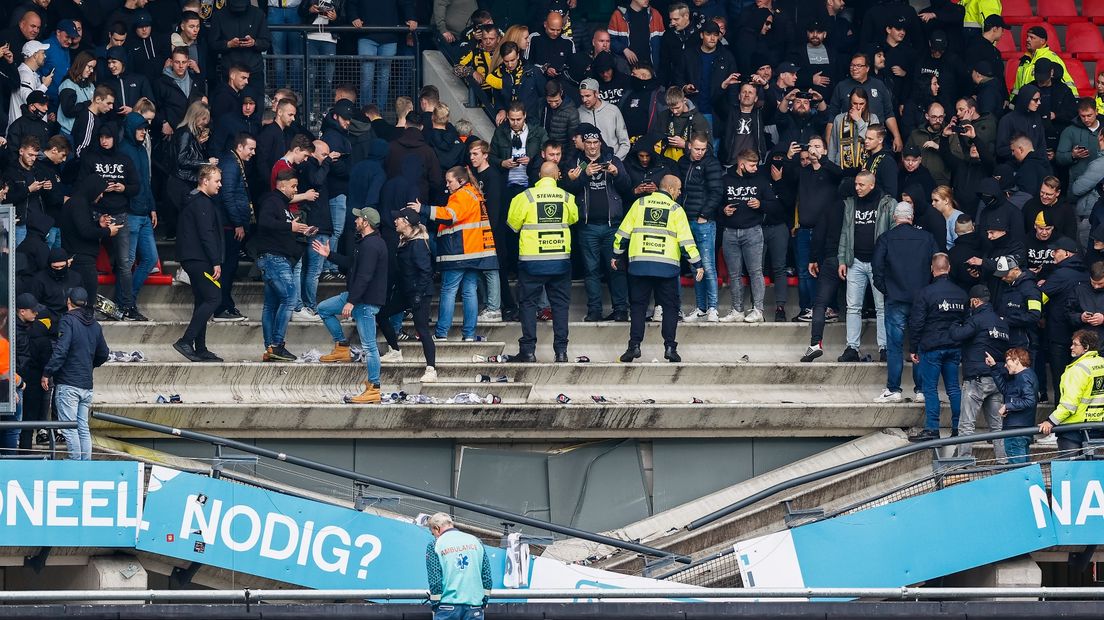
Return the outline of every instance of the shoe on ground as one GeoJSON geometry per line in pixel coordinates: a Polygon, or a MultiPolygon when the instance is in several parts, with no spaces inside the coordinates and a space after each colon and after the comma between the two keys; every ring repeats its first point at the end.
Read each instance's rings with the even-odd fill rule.
{"type": "Polygon", "coordinates": [[[745,314],[741,310],[732,309],[729,313],[724,316],[719,318],[719,322],[728,323],[740,322],[744,322],[745,318],[745,314]]]}
{"type": "Polygon", "coordinates": [[[600,312],[596,313],[592,312],[588,312],[584,318],[584,322],[602,322],[603,318],[600,312]]]}
{"type": "Polygon", "coordinates": [[[134,306],[133,306],[124,311],[123,316],[124,321],[139,321],[143,322],[150,320],[145,316],[134,306]]]}
{"type": "Polygon", "coordinates": [[[774,322],[786,322],[787,319],[784,307],[776,307],[774,318],[774,322]]]}
{"type": "Polygon", "coordinates": [[[706,320],[707,316],[707,312],[699,308],[695,308],[692,312],[684,314],[684,321],[690,323],[706,320]]]}
{"type": "Polygon", "coordinates": [[[196,355],[201,359],[199,360],[203,362],[214,363],[220,363],[224,362],[223,358],[214,353],[209,350],[205,350],[201,351],[196,351],[196,355]]]}
{"type": "Polygon", "coordinates": [[[423,374],[419,380],[420,383],[432,383],[438,380],[437,372],[433,366],[427,366],[423,374]]]}
{"type": "Polygon", "coordinates": [[[349,363],[353,361],[352,358],[351,350],[348,344],[335,343],[332,351],[328,354],[319,357],[321,363],[349,363]]]}
{"type": "Polygon", "coordinates": [[[673,363],[680,363],[682,360],[681,356],[679,355],[675,346],[665,346],[664,357],[665,359],[673,363]]]}
{"type": "Polygon", "coordinates": [[[520,314],[519,309],[515,308],[513,309],[501,310],[501,322],[520,322],[520,314]]]}
{"type": "Polygon", "coordinates": [[[888,362],[887,361],[887,352],[885,348],[879,350],[879,362],[884,363],[888,362]]]}
{"type": "Polygon", "coordinates": [[[401,350],[397,349],[392,349],[380,357],[380,363],[403,363],[403,355],[401,350]]]}
{"type": "Polygon", "coordinates": [[[837,359],[838,362],[859,362],[860,358],[859,351],[851,347],[847,347],[845,350],[837,359]]]}
{"type": "Polygon", "coordinates": [[[628,323],[630,320],[628,311],[623,310],[619,311],[614,311],[613,316],[613,322],[628,323]]]}
{"type": "Polygon", "coordinates": [[[518,354],[509,356],[509,361],[513,363],[536,363],[536,359],[534,353],[525,353],[519,352],[518,354]]]}
{"type": "Polygon", "coordinates": [[[745,315],[744,322],[747,323],[761,323],[764,321],[764,317],[762,311],[758,309],[754,309],[745,315]]]}
{"type": "Polygon", "coordinates": [[[827,308],[825,312],[825,323],[833,323],[838,322],[839,318],[839,313],[831,308],[827,308]]]}
{"type": "Polygon", "coordinates": [[[823,349],[820,343],[809,346],[800,361],[806,363],[812,362],[823,355],[823,349]]]}
{"type": "Polygon", "coordinates": [[[292,313],[291,322],[319,322],[322,320],[320,316],[318,316],[316,312],[310,308],[304,307],[292,313]]]}
{"type": "Polygon", "coordinates": [[[568,362],[568,357],[566,351],[556,351],[554,361],[557,363],[564,363],[568,362]]]}
{"type": "Polygon", "coordinates": [[[654,307],[652,315],[650,320],[656,322],[662,322],[663,311],[661,306],[654,307]]]}
{"type": "Polygon", "coordinates": [[[872,401],[876,403],[898,403],[903,401],[902,392],[896,392],[886,389],[872,401]]]}
{"type": "Polygon", "coordinates": [[[190,278],[187,273],[183,268],[178,268],[174,274],[173,279],[171,283],[173,285],[191,285],[190,278]]]}
{"type": "Polygon", "coordinates": [[[364,389],[361,394],[347,398],[346,402],[350,404],[379,404],[382,400],[379,386],[369,383],[371,382],[363,381],[364,389]]]}
{"type": "Polygon", "coordinates": [[[553,317],[551,308],[542,308],[537,314],[537,320],[545,322],[553,320],[553,317]]]}
{"type": "Polygon", "coordinates": [[[238,322],[246,320],[246,317],[236,310],[230,310],[217,313],[213,318],[213,321],[218,322],[238,322]]]}
{"type": "Polygon", "coordinates": [[[940,439],[939,431],[929,429],[925,429],[915,435],[909,437],[909,442],[922,442],[940,439]]]}
{"type": "Polygon", "coordinates": [[[269,359],[265,361],[286,362],[294,362],[298,359],[296,356],[288,351],[283,344],[275,345],[269,348],[269,359]]]}
{"type": "Polygon", "coordinates": [[[706,316],[706,322],[713,323],[718,323],[720,318],[716,307],[712,307],[707,309],[706,316]]]}
{"type": "Polygon", "coordinates": [[[478,314],[477,320],[480,322],[493,323],[502,322],[503,318],[502,312],[499,310],[485,310],[478,314]]]}
{"type": "Polygon", "coordinates": [[[925,403],[925,398],[924,393],[920,391],[914,391],[913,398],[913,402],[920,403],[925,403]]]}
{"type": "Polygon", "coordinates": [[[177,341],[172,345],[175,350],[191,362],[198,362],[203,361],[191,345],[182,341],[177,341]]]}
{"type": "Polygon", "coordinates": [[[641,353],[639,345],[630,344],[624,353],[619,358],[620,362],[628,363],[641,357],[641,353]]]}
{"type": "Polygon", "coordinates": [[[813,318],[813,313],[811,308],[804,309],[797,315],[791,320],[794,322],[811,322],[813,318]]]}
{"type": "Polygon", "coordinates": [[[448,340],[447,336],[439,336],[435,334],[434,334],[432,338],[434,342],[444,342],[448,341],[448,340]]]}

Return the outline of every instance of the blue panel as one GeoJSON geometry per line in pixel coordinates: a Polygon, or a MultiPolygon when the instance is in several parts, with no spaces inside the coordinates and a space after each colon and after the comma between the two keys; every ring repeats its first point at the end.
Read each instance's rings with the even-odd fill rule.
{"type": "Polygon", "coordinates": [[[1037,528],[1031,498],[1031,487],[1045,488],[1040,467],[1032,465],[1023,468],[879,507],[797,528],[792,533],[805,587],[895,587],[904,586],[1052,546],[1057,543],[1053,528],[1037,528]]]}
{"type": "Polygon", "coordinates": [[[4,481],[0,494],[0,546],[119,547],[133,548],[138,531],[141,497],[141,464],[133,462],[87,461],[0,462],[0,474],[4,481]]]}
{"type": "Polygon", "coordinates": [[[1052,524],[1056,532],[1058,545],[1097,545],[1104,542],[1104,493],[1101,482],[1104,477],[1104,463],[1097,461],[1056,461],[1051,464],[1051,502],[1049,511],[1045,502],[1046,496],[1038,493],[1034,495],[1032,504],[1035,509],[1035,525],[1040,528],[1052,524]]]}

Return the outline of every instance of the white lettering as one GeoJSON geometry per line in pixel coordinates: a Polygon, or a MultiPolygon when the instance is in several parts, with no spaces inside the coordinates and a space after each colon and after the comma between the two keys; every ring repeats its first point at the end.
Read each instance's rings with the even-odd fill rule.
{"type": "Polygon", "coordinates": [[[1076,525],[1084,525],[1088,517],[1093,516],[1104,517],[1104,489],[1102,489],[1100,481],[1094,479],[1088,482],[1078,513],[1076,521],[1076,525]]]}
{"type": "MultiPolygon", "coordinates": [[[[122,481],[118,483],[117,492],[117,526],[121,528],[132,527],[138,527],[141,514],[141,506],[136,501],[136,512],[134,517],[128,516],[128,511],[129,503],[128,499],[129,495],[128,482],[122,481]]],[[[141,497],[136,497],[137,501],[141,497]]]]}
{"type": "Polygon", "coordinates": [[[1042,529],[1047,528],[1047,515],[1051,514],[1048,508],[1048,497],[1045,489],[1038,485],[1033,485],[1028,488],[1029,494],[1029,500],[1031,503],[1037,528],[1042,529]]]}
{"type": "Polygon", "coordinates": [[[1060,486],[1061,492],[1060,496],[1052,490],[1052,508],[1056,521],[1063,525],[1070,525],[1071,519],[1072,505],[1073,501],[1071,497],[1070,481],[1062,481],[1060,486]],[[1063,498],[1060,501],[1059,497],[1063,498]]]}
{"type": "Polygon", "coordinates": [[[44,483],[40,479],[33,482],[33,503],[27,496],[25,490],[17,480],[9,480],[8,485],[7,510],[7,526],[15,526],[18,518],[16,507],[21,507],[28,518],[30,526],[43,526],[43,497],[44,483]]]}
{"type": "Polygon", "coordinates": [[[73,506],[75,502],[74,495],[59,497],[58,491],[73,491],[79,489],[80,483],[74,480],[52,480],[47,482],[47,509],[46,526],[57,526],[70,527],[79,525],[79,520],[77,516],[63,517],[58,515],[58,509],[73,506]]]}
{"type": "Polygon", "coordinates": [[[321,528],[312,546],[312,557],[316,565],[325,572],[339,572],[344,575],[348,567],[349,553],[347,549],[336,547],[331,550],[337,561],[329,562],[323,556],[323,544],[326,539],[332,537],[337,537],[343,545],[347,547],[351,544],[351,538],[347,531],[337,526],[326,526],[321,528]]]}
{"type": "Polygon", "coordinates": [[[302,536],[299,547],[299,552],[297,558],[297,564],[305,567],[309,553],[312,536],[313,536],[315,523],[312,521],[308,521],[304,524],[302,536]]]}
{"type": "Polygon", "coordinates": [[[179,534],[180,538],[186,540],[190,538],[192,533],[196,533],[197,528],[194,522],[198,521],[198,532],[205,544],[212,544],[215,540],[215,536],[222,508],[222,500],[211,500],[211,513],[209,521],[203,511],[203,505],[197,501],[197,495],[188,495],[179,534]]]}
{"type": "Polygon", "coordinates": [[[370,534],[362,534],[355,539],[354,547],[361,548],[365,544],[371,544],[371,550],[363,556],[359,563],[360,569],[357,574],[358,579],[367,579],[367,566],[379,556],[382,551],[382,543],[378,537],[370,534]]]}
{"type": "Polygon", "coordinates": [[[257,512],[249,506],[243,505],[234,505],[226,511],[222,522],[221,535],[224,542],[230,550],[239,552],[249,550],[256,545],[261,535],[260,526],[260,518],[257,512]],[[232,527],[234,519],[240,515],[245,516],[249,521],[249,532],[245,540],[240,542],[235,540],[232,535],[232,527]]]}
{"type": "Polygon", "coordinates": [[[84,482],[82,493],[82,525],[90,527],[114,527],[114,520],[110,517],[99,517],[93,516],[93,509],[99,507],[107,507],[111,503],[108,497],[94,497],[93,493],[100,490],[111,491],[115,486],[112,481],[99,481],[93,480],[84,482]]]}
{"type": "Polygon", "coordinates": [[[284,560],[291,557],[294,553],[299,535],[299,527],[295,520],[287,516],[275,513],[267,513],[263,536],[261,541],[260,556],[276,560],[284,560]],[[272,547],[276,526],[284,526],[287,530],[287,541],[284,548],[276,550],[272,547]]]}

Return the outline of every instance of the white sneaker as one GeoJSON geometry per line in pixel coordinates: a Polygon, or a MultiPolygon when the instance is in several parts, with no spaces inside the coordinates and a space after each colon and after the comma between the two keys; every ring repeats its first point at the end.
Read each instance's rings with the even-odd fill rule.
{"type": "Polygon", "coordinates": [[[653,312],[651,320],[655,322],[662,322],[662,306],[654,306],[653,312]]]}
{"type": "Polygon", "coordinates": [[[322,319],[312,309],[305,307],[292,313],[291,322],[320,322],[322,319]]]}
{"type": "Polygon", "coordinates": [[[380,363],[403,363],[403,355],[401,350],[397,349],[392,349],[380,357],[380,363]]]}
{"type": "Polygon", "coordinates": [[[743,320],[746,323],[760,323],[764,321],[764,318],[761,310],[753,309],[751,312],[747,313],[743,320]]]}
{"type": "Polygon", "coordinates": [[[423,374],[420,379],[419,378],[420,383],[429,383],[436,382],[438,377],[435,368],[431,366],[427,366],[423,374]]]}
{"type": "Polygon", "coordinates": [[[700,309],[695,308],[692,312],[685,314],[683,320],[686,322],[696,322],[707,317],[707,313],[700,309]]]}
{"type": "Polygon", "coordinates": [[[1057,437],[1053,432],[1043,437],[1040,438],[1034,441],[1038,445],[1048,447],[1057,447],[1057,437]]]}
{"type": "Polygon", "coordinates": [[[743,312],[739,310],[733,309],[727,314],[723,317],[719,317],[719,322],[731,323],[732,322],[742,322],[745,320],[745,316],[743,312]]]}
{"type": "Polygon", "coordinates": [[[502,315],[500,310],[488,310],[486,309],[477,316],[478,322],[490,323],[497,322],[502,322],[502,315]]]}
{"type": "Polygon", "coordinates": [[[925,398],[924,393],[919,391],[915,391],[913,397],[913,402],[920,403],[925,403],[925,398]]]}
{"type": "Polygon", "coordinates": [[[190,278],[187,273],[183,268],[178,268],[174,274],[172,282],[172,285],[190,285],[190,278]]]}
{"type": "Polygon", "coordinates": [[[706,321],[711,323],[715,323],[719,322],[719,315],[717,309],[712,307],[707,310],[706,315],[706,321]]]}
{"type": "Polygon", "coordinates": [[[902,396],[901,392],[895,392],[885,389],[879,396],[875,398],[873,402],[878,403],[898,403],[902,401],[902,396]]]}

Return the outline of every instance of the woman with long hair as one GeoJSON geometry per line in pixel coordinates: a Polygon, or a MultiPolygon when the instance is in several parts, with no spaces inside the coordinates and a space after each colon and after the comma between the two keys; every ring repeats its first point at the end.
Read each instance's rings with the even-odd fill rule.
{"type": "Polygon", "coordinates": [[[516,24],[509,27],[506,31],[501,41],[493,54],[490,68],[492,72],[502,64],[502,44],[508,42],[512,42],[517,45],[519,54],[523,59],[527,56],[529,41],[529,30],[527,26],[516,24]]]}
{"type": "Polygon", "coordinates": [[[209,134],[211,115],[208,106],[201,101],[196,101],[189,106],[182,121],[177,125],[172,137],[172,171],[166,185],[168,213],[163,213],[159,218],[159,223],[163,228],[166,238],[175,238],[177,219],[188,194],[197,187],[199,170],[206,164],[218,164],[218,159],[207,155],[206,141],[209,134]]]}
{"type": "Polygon", "coordinates": [[[933,207],[946,220],[946,245],[948,249],[952,248],[957,237],[955,230],[955,225],[959,216],[964,214],[958,208],[958,204],[954,196],[952,188],[946,185],[939,185],[931,192],[931,202],[933,207]]]}
{"type": "Polygon", "coordinates": [[[867,128],[872,124],[879,123],[880,119],[870,111],[869,96],[865,90],[857,86],[848,94],[849,109],[837,115],[832,123],[832,130],[828,138],[828,152],[830,160],[845,170],[857,170],[862,168],[865,157],[863,144],[867,128]]]}
{"type": "Polygon", "coordinates": [[[92,100],[96,84],[94,79],[97,61],[94,55],[88,51],[81,51],[74,59],[70,66],[65,79],[60,85],[58,91],[59,103],[57,113],[57,120],[61,129],[61,133],[68,138],[71,136],[72,128],[75,119],[78,114],[77,105],[92,100]]]}
{"type": "Polygon", "coordinates": [[[382,362],[401,363],[403,359],[396,332],[389,318],[400,311],[411,310],[417,336],[421,343],[427,366],[419,382],[424,383],[437,381],[437,374],[435,368],[435,345],[429,323],[429,316],[433,285],[433,260],[428,241],[429,235],[417,212],[405,207],[395,215],[394,225],[399,237],[397,250],[394,255],[397,260],[399,280],[390,299],[377,315],[377,323],[391,350],[380,358],[382,362]]]}

